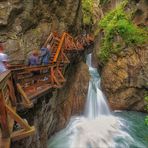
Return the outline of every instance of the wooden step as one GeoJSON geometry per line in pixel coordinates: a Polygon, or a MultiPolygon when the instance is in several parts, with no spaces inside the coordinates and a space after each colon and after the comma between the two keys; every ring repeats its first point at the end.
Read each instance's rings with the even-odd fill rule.
{"type": "MultiPolygon", "coordinates": [[[[47,73],[44,74],[44,73],[36,75],[33,75],[29,77],[25,77],[21,79],[23,84],[28,83],[32,81],[42,81],[40,80],[45,78],[43,77],[48,77],[50,75],[48,71],[47,73]]],[[[19,78],[19,80],[20,80],[20,79],[19,78]]]]}
{"type": "Polygon", "coordinates": [[[42,96],[50,90],[51,87],[52,89],[52,85],[50,84],[45,84],[43,85],[39,87],[39,86],[35,88],[37,89],[33,90],[35,91],[29,92],[26,91],[26,93],[29,99],[34,99],[34,98],[42,96]]]}

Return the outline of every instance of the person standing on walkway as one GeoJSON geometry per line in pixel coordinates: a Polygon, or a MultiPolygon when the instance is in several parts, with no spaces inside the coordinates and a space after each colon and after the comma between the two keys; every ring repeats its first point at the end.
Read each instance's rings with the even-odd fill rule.
{"type": "Polygon", "coordinates": [[[8,62],[8,58],[7,54],[4,53],[4,49],[1,43],[0,46],[0,73],[5,72],[7,70],[8,62]]]}
{"type": "Polygon", "coordinates": [[[42,47],[41,50],[41,65],[48,65],[49,64],[50,54],[51,46],[49,45],[46,46],[48,47],[42,47]]]}
{"type": "Polygon", "coordinates": [[[36,66],[40,64],[39,57],[39,51],[35,49],[36,50],[33,50],[28,60],[28,65],[31,66],[36,66]]]}

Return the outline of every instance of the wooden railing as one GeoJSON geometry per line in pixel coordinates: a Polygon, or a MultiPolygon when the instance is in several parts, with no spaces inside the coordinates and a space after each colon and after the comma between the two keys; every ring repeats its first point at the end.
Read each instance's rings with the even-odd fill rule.
{"type": "Polygon", "coordinates": [[[18,91],[21,96],[21,101],[24,106],[29,108],[33,106],[32,101],[30,101],[34,98],[44,94],[44,92],[48,92],[45,90],[52,88],[58,88],[62,87],[64,82],[66,81],[64,77],[64,72],[66,67],[70,62],[69,58],[67,55],[67,52],[70,53],[69,55],[75,54],[76,52],[79,53],[79,51],[84,51],[83,43],[84,45],[87,41],[86,37],[80,38],[76,40],[70,35],[68,33],[64,32],[61,37],[56,33],[51,33],[48,37],[43,46],[44,47],[46,48],[48,44],[51,46],[50,51],[51,56],[49,61],[50,65],[41,66],[43,65],[37,66],[27,66],[23,65],[19,66],[13,65],[15,66],[11,68],[15,82],[16,87],[18,91]],[[36,72],[37,74],[32,74],[36,72]],[[40,87],[43,86],[43,88],[40,87]]]}
{"type": "Polygon", "coordinates": [[[45,85],[48,89],[50,88],[57,88],[62,87],[64,81],[65,82],[66,81],[64,77],[64,72],[66,67],[70,62],[69,58],[67,55],[67,50],[69,54],[70,55],[75,54],[75,52],[84,51],[84,49],[83,44],[85,44],[87,40],[86,37],[80,38],[76,40],[70,35],[68,33],[64,32],[61,37],[56,33],[51,33],[48,37],[43,46],[43,47],[47,48],[48,43],[51,47],[50,51],[51,55],[49,62],[51,64],[43,66],[42,65],[38,66],[28,66],[22,65],[17,67],[17,65],[14,65],[14,67],[11,67],[16,88],[21,96],[21,101],[24,106],[29,108],[33,105],[31,102],[32,98],[39,96],[39,94],[43,94],[47,89],[45,88],[40,89],[42,88],[40,87],[45,85]],[[34,74],[35,72],[39,74],[34,74]],[[83,40],[83,43],[82,42],[81,40],[83,40]]]}
{"type": "Polygon", "coordinates": [[[62,49],[62,47],[64,42],[65,36],[66,38],[66,33],[64,32],[60,41],[60,44],[59,42],[58,48],[54,57],[53,62],[53,63],[56,62],[59,56],[62,49]]]}
{"type": "Polygon", "coordinates": [[[68,60],[64,52],[65,52],[65,50],[69,49],[67,48],[72,49],[79,50],[78,47],[77,47],[75,42],[72,36],[71,37],[68,33],[64,32],[62,35],[61,40],[60,38],[60,43],[59,44],[55,55],[53,61],[53,63],[57,62],[58,59],[60,55],[65,56],[63,57],[67,59],[65,60],[68,60]]]}
{"type": "Polygon", "coordinates": [[[10,147],[11,138],[12,140],[16,140],[24,138],[33,134],[34,134],[35,130],[35,129],[32,125],[32,127],[26,122],[16,113],[17,101],[13,87],[12,76],[9,70],[5,72],[0,74],[0,148],[6,148],[10,147]],[[13,131],[14,122],[16,122],[19,124],[21,128],[18,130],[17,131],[13,131]]]}

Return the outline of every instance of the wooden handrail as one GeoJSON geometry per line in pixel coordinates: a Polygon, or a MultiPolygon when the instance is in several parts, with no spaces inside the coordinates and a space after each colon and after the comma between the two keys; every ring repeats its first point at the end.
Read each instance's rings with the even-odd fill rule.
{"type": "Polygon", "coordinates": [[[13,70],[13,68],[9,70],[13,71],[26,70],[31,71],[35,71],[36,68],[37,70],[40,69],[47,68],[56,67],[56,64],[47,64],[49,65],[44,65],[32,66],[22,65],[22,67],[14,68],[13,70]]]}
{"type": "Polygon", "coordinates": [[[64,32],[61,39],[59,44],[58,47],[58,48],[54,57],[53,62],[53,63],[57,62],[57,60],[59,56],[61,51],[62,51],[62,46],[63,48],[64,41],[66,38],[67,36],[71,41],[72,43],[74,48],[76,48],[76,46],[74,42],[74,40],[72,36],[65,32],[64,32]]]}
{"type": "Polygon", "coordinates": [[[52,39],[53,35],[53,33],[50,33],[50,34],[44,44],[43,47],[46,47],[49,40],[50,41],[52,39]]]}
{"type": "Polygon", "coordinates": [[[10,76],[11,75],[9,70],[6,71],[2,73],[0,73],[0,88],[3,87],[3,82],[7,80],[10,76]],[[2,83],[2,84],[1,85],[1,83],[2,83]]]}
{"type": "Polygon", "coordinates": [[[66,34],[65,32],[64,32],[61,39],[59,44],[58,47],[58,48],[54,57],[53,62],[53,63],[56,62],[62,48],[62,44],[63,45],[66,34]]]}

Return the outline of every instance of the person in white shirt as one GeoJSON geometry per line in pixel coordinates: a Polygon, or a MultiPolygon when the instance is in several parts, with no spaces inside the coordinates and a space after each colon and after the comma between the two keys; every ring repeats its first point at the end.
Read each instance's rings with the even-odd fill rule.
{"type": "Polygon", "coordinates": [[[7,70],[8,58],[7,54],[3,53],[4,49],[1,43],[0,45],[0,73],[5,72],[7,70]]]}

